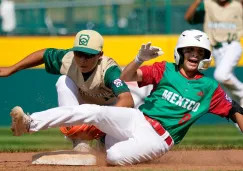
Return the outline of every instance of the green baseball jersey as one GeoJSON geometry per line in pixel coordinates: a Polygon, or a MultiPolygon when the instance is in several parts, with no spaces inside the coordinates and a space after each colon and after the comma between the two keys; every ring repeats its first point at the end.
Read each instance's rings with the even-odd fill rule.
{"type": "Polygon", "coordinates": [[[75,62],[73,52],[68,49],[66,50],[50,48],[45,51],[44,55],[44,59],[45,67],[46,71],[52,74],[61,74],[66,75],[72,79],[78,87],[82,100],[86,103],[92,104],[107,105],[111,105],[115,104],[118,95],[124,92],[129,92],[129,88],[127,87],[126,83],[120,80],[121,69],[118,66],[116,62],[112,59],[104,56],[98,60],[98,64],[94,71],[90,75],[88,78],[84,78],[84,75],[79,71],[78,67],[75,62]]]}
{"type": "Polygon", "coordinates": [[[178,69],[177,65],[173,63],[162,62],[160,63],[156,63],[151,66],[144,66],[140,68],[143,74],[142,82],[138,82],[138,86],[145,86],[153,83],[153,89],[149,96],[145,98],[144,104],[142,104],[139,108],[144,114],[160,122],[165,129],[169,132],[173,139],[177,145],[183,138],[192,124],[198,119],[209,112],[218,115],[222,117],[227,117],[228,113],[232,106],[231,101],[228,97],[220,87],[216,81],[207,77],[200,73],[193,79],[188,79],[181,74],[178,69]]]}
{"type": "Polygon", "coordinates": [[[199,6],[197,9],[192,21],[190,22],[195,24],[204,22],[204,30],[208,35],[211,42],[213,46],[217,44],[217,42],[230,42],[236,39],[238,42],[243,34],[243,11],[241,3],[237,1],[231,1],[229,5],[225,7],[221,7],[216,1],[212,0],[204,0],[199,6]]]}

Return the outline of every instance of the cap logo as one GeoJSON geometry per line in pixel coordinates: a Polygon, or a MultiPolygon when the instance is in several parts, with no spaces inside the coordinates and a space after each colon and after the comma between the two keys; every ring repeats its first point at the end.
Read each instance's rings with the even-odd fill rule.
{"type": "Polygon", "coordinates": [[[79,38],[79,45],[87,46],[88,42],[89,42],[90,36],[85,34],[81,34],[79,38]]]}

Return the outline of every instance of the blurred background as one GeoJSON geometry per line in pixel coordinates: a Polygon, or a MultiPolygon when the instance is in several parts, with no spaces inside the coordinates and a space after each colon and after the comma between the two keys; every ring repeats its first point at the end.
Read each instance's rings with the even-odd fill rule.
{"type": "MultiPolygon", "coordinates": [[[[36,0],[1,0],[1,5],[2,27],[1,34],[20,35],[67,35],[74,34],[81,29],[94,29],[104,35],[127,35],[150,34],[177,34],[186,29],[190,28],[190,25],[184,21],[184,14],[192,0],[87,0],[36,0]],[[7,30],[5,25],[9,25],[7,30]]],[[[196,28],[202,29],[201,25],[197,25],[196,28]]]]}

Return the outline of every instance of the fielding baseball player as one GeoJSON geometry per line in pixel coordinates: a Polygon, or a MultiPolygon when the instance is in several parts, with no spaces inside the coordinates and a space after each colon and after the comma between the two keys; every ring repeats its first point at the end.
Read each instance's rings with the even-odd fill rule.
{"type": "Polygon", "coordinates": [[[239,1],[225,0],[195,0],[188,9],[185,15],[185,19],[191,24],[204,23],[204,30],[208,35],[210,40],[213,47],[212,54],[215,58],[216,68],[214,74],[215,79],[224,85],[232,96],[236,98],[237,101],[239,101],[241,106],[243,106],[243,84],[234,76],[233,71],[234,68],[237,64],[240,59],[242,52],[242,48],[240,43],[240,39],[243,33],[243,12],[242,5],[239,1]]]}
{"type": "Polygon", "coordinates": [[[208,68],[211,60],[211,56],[210,43],[207,35],[203,32],[196,30],[187,30],[181,34],[174,52],[176,64],[163,61],[155,63],[151,66],[147,66],[139,67],[143,62],[155,58],[163,53],[160,48],[153,46],[149,43],[142,45],[137,57],[122,71],[121,78],[125,81],[137,81],[140,86],[153,85],[153,89],[139,109],[131,108],[85,104],[77,106],[66,106],[54,108],[45,111],[33,113],[31,116],[25,114],[21,107],[16,107],[11,110],[13,136],[19,136],[24,133],[35,132],[52,127],[67,126],[85,123],[94,125],[106,134],[106,138],[105,143],[107,155],[107,162],[112,165],[126,165],[149,161],[162,155],[169,151],[174,144],[178,144],[183,138],[192,124],[198,119],[209,112],[219,116],[229,118],[238,123],[242,131],[243,129],[243,109],[237,103],[230,99],[216,81],[203,75],[200,71],[208,68]]]}
{"type": "MultiPolygon", "coordinates": [[[[84,103],[103,105],[111,105],[127,107],[133,107],[133,100],[129,89],[124,81],[120,80],[121,71],[117,64],[113,59],[103,56],[103,37],[97,32],[93,30],[82,30],[76,35],[73,49],[65,49],[67,50],[50,48],[37,51],[29,55],[21,61],[10,67],[0,68],[0,76],[8,76],[20,70],[39,65],[44,63],[47,72],[53,74],[63,74],[58,80],[56,84],[59,106],[77,106],[84,103]]],[[[69,127],[60,127],[61,131],[68,137],[73,140],[74,150],[87,152],[92,149],[89,146],[89,140],[100,132],[92,126],[80,125],[81,126],[69,127]],[[84,128],[88,132],[82,134],[84,128]]],[[[96,137],[99,138],[100,135],[96,137]]]]}

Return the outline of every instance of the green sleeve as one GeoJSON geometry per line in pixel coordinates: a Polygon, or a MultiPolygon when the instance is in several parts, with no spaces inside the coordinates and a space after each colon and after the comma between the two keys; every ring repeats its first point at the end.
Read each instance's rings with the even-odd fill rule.
{"type": "Polygon", "coordinates": [[[197,9],[196,10],[196,11],[193,18],[192,19],[189,23],[192,24],[200,24],[204,22],[205,12],[204,4],[205,3],[201,2],[197,9]]]}
{"type": "Polygon", "coordinates": [[[43,59],[44,57],[45,68],[48,73],[55,74],[61,74],[60,71],[62,64],[62,60],[66,53],[70,51],[69,50],[57,49],[53,48],[49,48],[45,51],[43,59]]]}
{"type": "Polygon", "coordinates": [[[118,66],[113,66],[111,67],[106,71],[104,80],[105,84],[105,86],[111,89],[116,96],[117,96],[122,93],[126,92],[130,92],[130,91],[127,85],[124,81],[121,81],[120,78],[121,71],[118,66]]]}

